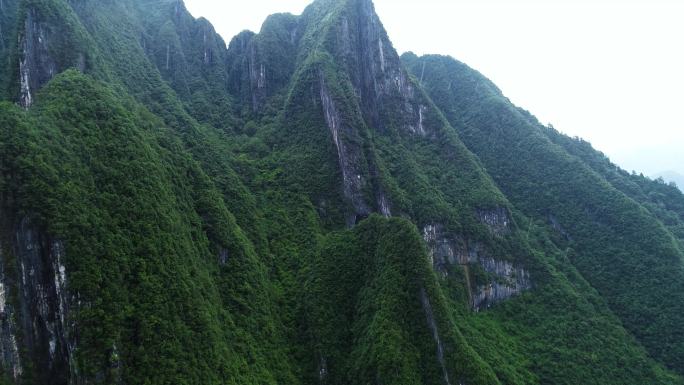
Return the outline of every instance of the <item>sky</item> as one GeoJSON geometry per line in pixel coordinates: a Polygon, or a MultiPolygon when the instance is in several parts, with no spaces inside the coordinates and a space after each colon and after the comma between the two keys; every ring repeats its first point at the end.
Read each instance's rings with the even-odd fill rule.
{"type": "MultiPolygon", "coordinates": [[[[469,65],[489,78],[517,105],[530,111],[544,124],[551,124],[563,133],[585,139],[623,168],[651,176],[671,170],[684,175],[684,0],[375,0],[376,10],[398,52],[412,51],[419,55],[431,53],[449,55],[469,65]]],[[[185,0],[188,10],[195,16],[208,18],[227,42],[240,31],[247,29],[258,32],[267,15],[279,12],[301,13],[311,0],[185,0]]]]}

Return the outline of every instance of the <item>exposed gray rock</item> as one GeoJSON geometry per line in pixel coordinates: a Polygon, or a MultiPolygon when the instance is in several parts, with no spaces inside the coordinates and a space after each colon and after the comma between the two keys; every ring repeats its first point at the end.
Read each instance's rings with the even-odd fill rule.
{"type": "Polygon", "coordinates": [[[418,109],[418,122],[416,127],[411,127],[411,131],[415,133],[417,133],[421,135],[425,135],[426,134],[426,130],[424,124],[424,115],[427,111],[427,107],[419,104],[418,109]]]}
{"type": "Polygon", "coordinates": [[[267,68],[264,62],[258,57],[256,44],[250,44],[249,49],[248,69],[249,73],[249,81],[251,93],[252,107],[254,111],[258,111],[268,95],[267,84],[267,68]]]}
{"type": "Polygon", "coordinates": [[[170,44],[167,43],[166,48],[166,52],[165,69],[168,71],[170,68],[170,44]]]}
{"type": "Polygon", "coordinates": [[[15,317],[16,317],[15,311],[9,300],[11,287],[11,283],[5,273],[5,264],[7,263],[4,254],[4,245],[0,244],[0,361],[0,365],[5,372],[11,374],[12,378],[16,381],[23,372],[17,342],[17,329],[15,317]]]}
{"type": "Polygon", "coordinates": [[[64,264],[65,249],[61,241],[49,237],[32,224],[29,219],[23,218],[13,231],[13,249],[17,266],[18,321],[20,325],[22,338],[22,348],[30,359],[34,367],[44,368],[39,375],[42,379],[40,383],[50,384],[57,383],[68,383],[69,379],[75,379],[77,375],[73,359],[75,348],[75,339],[69,334],[73,327],[70,323],[69,316],[71,300],[68,295],[66,270],[64,264]]]}
{"type": "Polygon", "coordinates": [[[479,262],[484,271],[494,276],[494,280],[487,284],[479,286],[471,301],[474,310],[477,311],[488,308],[492,305],[512,297],[532,288],[529,272],[521,267],[515,266],[510,262],[487,257],[481,257],[479,262]]]}
{"type": "Polygon", "coordinates": [[[220,265],[225,266],[227,263],[229,259],[229,254],[228,250],[224,249],[221,249],[219,252],[218,258],[219,262],[220,265]]]}
{"type": "MultiPolygon", "coordinates": [[[[0,52],[4,54],[6,47],[5,39],[6,37],[4,34],[3,25],[2,20],[3,22],[4,16],[3,7],[0,7],[0,52]]],[[[0,0],[0,5],[2,4],[2,0],[0,0]]]]}
{"type": "MultiPolygon", "coordinates": [[[[261,63],[257,58],[256,50],[256,46],[252,44],[250,47],[249,60],[249,65],[250,83],[254,91],[254,88],[260,89],[265,88],[266,84],[266,71],[265,64],[261,63]]],[[[257,97],[256,93],[253,96],[253,101],[255,104],[255,108],[256,110],[257,97]]]]}
{"type": "Polygon", "coordinates": [[[335,31],[337,42],[337,55],[348,67],[348,73],[359,99],[364,117],[371,128],[382,130],[393,121],[399,123],[409,132],[426,136],[428,130],[424,123],[426,108],[417,97],[413,83],[404,69],[397,53],[394,49],[370,0],[358,0],[351,3],[357,8],[353,14],[361,15],[353,20],[342,16],[335,31]]]}
{"type": "Polygon", "coordinates": [[[384,192],[381,191],[377,194],[378,198],[378,208],[381,214],[386,217],[391,217],[392,215],[389,201],[384,192]]]}
{"type": "Polygon", "coordinates": [[[203,31],[203,62],[205,65],[209,65],[213,63],[213,50],[207,44],[207,26],[204,26],[203,31]]]}
{"type": "Polygon", "coordinates": [[[463,268],[470,304],[473,310],[478,311],[489,307],[497,303],[512,297],[532,288],[529,272],[522,267],[518,266],[511,262],[490,256],[482,243],[470,240],[464,237],[448,234],[441,224],[428,224],[423,227],[423,237],[427,244],[429,253],[434,270],[446,278],[452,271],[451,267],[459,265],[463,268]],[[471,271],[472,266],[480,268],[492,277],[487,283],[478,285],[473,289],[471,271]]]}
{"type": "Polygon", "coordinates": [[[344,197],[348,200],[354,211],[347,221],[348,226],[354,225],[359,218],[367,217],[372,211],[365,200],[363,192],[366,182],[360,165],[362,161],[362,152],[358,145],[355,146],[348,143],[348,138],[356,136],[356,128],[349,125],[342,119],[337,108],[334,100],[326,85],[324,73],[320,72],[320,97],[325,118],[337,150],[338,161],[342,174],[343,191],[344,197]]]}
{"type": "Polygon", "coordinates": [[[230,41],[227,53],[229,82],[229,89],[243,100],[250,105],[254,111],[255,105],[255,99],[253,95],[252,80],[252,73],[251,69],[254,61],[253,47],[256,34],[250,31],[243,31],[230,41]]]}
{"type": "Polygon", "coordinates": [[[182,0],[177,0],[174,5],[174,16],[176,19],[176,21],[179,21],[182,15],[186,10],[184,4],[182,0]]]}
{"type": "Polygon", "coordinates": [[[452,265],[464,265],[477,262],[480,254],[484,252],[482,245],[478,242],[470,242],[466,239],[454,235],[447,237],[444,227],[439,224],[430,224],[423,227],[423,238],[427,242],[429,249],[429,254],[432,260],[433,268],[444,276],[448,276],[449,272],[448,267],[452,265]]]}
{"type": "Polygon", "coordinates": [[[299,50],[299,41],[301,29],[300,22],[297,17],[287,14],[270,15],[264,23],[259,34],[247,31],[243,31],[232,39],[225,54],[228,73],[228,89],[246,104],[251,106],[252,112],[259,113],[266,104],[269,98],[281,91],[288,85],[295,70],[296,60],[299,50]]]}
{"type": "Polygon", "coordinates": [[[20,86],[20,105],[26,108],[30,107],[34,101],[35,93],[57,73],[57,66],[55,60],[49,55],[48,48],[48,42],[50,38],[44,25],[38,22],[38,18],[35,9],[29,8],[25,17],[23,30],[19,36],[19,40],[20,60],[19,64],[20,86]]]}
{"type": "MultiPolygon", "coordinates": [[[[34,103],[36,92],[64,69],[72,67],[82,72],[86,70],[86,55],[82,52],[74,52],[62,49],[59,60],[50,53],[56,50],[49,47],[60,47],[66,43],[73,43],[65,40],[73,37],[56,28],[54,23],[45,22],[45,16],[38,12],[36,8],[29,6],[23,16],[23,24],[18,34],[19,63],[19,104],[26,109],[34,103]]],[[[64,28],[72,27],[65,24],[64,28]]]]}
{"type": "Polygon", "coordinates": [[[502,236],[510,233],[510,224],[511,222],[508,211],[505,207],[496,207],[498,208],[486,209],[481,209],[475,210],[480,221],[488,227],[492,234],[499,236],[502,236]]]}
{"type": "Polygon", "coordinates": [[[327,361],[325,357],[321,356],[319,362],[318,369],[318,373],[319,383],[321,384],[325,384],[328,374],[327,361]]]}

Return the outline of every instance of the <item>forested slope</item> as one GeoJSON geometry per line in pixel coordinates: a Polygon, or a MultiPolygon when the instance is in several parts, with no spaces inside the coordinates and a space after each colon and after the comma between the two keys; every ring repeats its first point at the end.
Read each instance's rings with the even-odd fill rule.
{"type": "Polygon", "coordinates": [[[590,149],[574,143],[556,132],[542,126],[527,113],[514,107],[491,82],[475,71],[450,58],[435,56],[417,57],[408,53],[403,58],[414,74],[422,77],[424,86],[454,125],[469,148],[478,155],[493,178],[515,205],[528,215],[547,222],[558,230],[572,254],[571,261],[585,278],[605,297],[613,311],[622,319],[624,324],[654,355],[672,368],[681,372],[684,345],[679,331],[684,303],[684,270],[681,246],[673,232],[679,231],[681,195],[673,190],[670,198],[647,193],[660,187],[657,183],[626,175],[590,149]],[[667,226],[662,221],[672,217],[667,226]],[[658,200],[668,203],[659,207],[658,200]]]}
{"type": "Polygon", "coordinates": [[[0,121],[0,362],[5,382],[15,384],[384,384],[682,384],[679,323],[681,256],[681,196],[662,185],[621,172],[587,146],[538,125],[532,116],[510,105],[490,83],[444,58],[399,57],[369,0],[317,0],[299,16],[280,14],[268,17],[259,33],[243,32],[226,44],[207,20],[192,18],[180,0],[1,0],[0,5],[0,51],[2,55],[0,121]]]}

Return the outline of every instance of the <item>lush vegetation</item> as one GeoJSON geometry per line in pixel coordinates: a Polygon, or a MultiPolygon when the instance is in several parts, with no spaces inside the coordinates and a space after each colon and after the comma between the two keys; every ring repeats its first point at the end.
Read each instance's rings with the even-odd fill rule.
{"type": "MultiPolygon", "coordinates": [[[[64,242],[74,355],[47,364],[36,351],[51,349],[46,339],[31,347],[22,345],[30,327],[17,330],[23,373],[16,382],[27,384],[106,383],[155,384],[457,384],[682,384],[682,339],[676,326],[681,324],[684,199],[676,189],[618,169],[586,143],[565,137],[508,103],[492,83],[449,58],[406,56],[400,61],[368,0],[318,0],[301,15],[271,15],[258,33],[243,32],[226,45],[206,20],[194,20],[180,1],[0,0],[1,95],[0,120],[0,251],[8,304],[19,310],[20,264],[12,242],[17,223],[28,220],[42,233],[64,242]],[[479,313],[471,310],[471,295],[498,278],[478,265],[451,263],[444,274],[434,272],[424,238],[426,226],[438,226],[451,238],[475,245],[495,260],[522,267],[531,274],[532,289],[479,313]],[[29,12],[47,37],[42,59],[56,63],[59,74],[44,74],[38,65],[28,75],[48,78],[29,110],[19,109],[18,45],[29,12]],[[506,223],[498,230],[480,217],[483,212],[502,213],[506,223]]],[[[10,315],[18,326],[27,315],[19,311],[10,315]]],[[[0,364],[10,384],[11,371],[3,357],[0,364]]]]}
{"type": "Polygon", "coordinates": [[[528,113],[512,106],[494,85],[478,73],[450,58],[435,56],[418,57],[408,53],[403,58],[413,72],[423,78],[423,84],[468,145],[480,158],[491,175],[513,203],[526,214],[556,228],[563,248],[567,248],[570,260],[591,285],[596,288],[631,333],[658,359],[679,372],[683,372],[684,342],[679,338],[684,304],[684,274],[681,246],[676,237],[680,229],[682,196],[675,189],[644,178],[626,174],[582,142],[575,143],[552,129],[542,126],[528,113]]]}
{"type": "Polygon", "coordinates": [[[229,378],[258,382],[286,381],[288,373],[273,374],[271,364],[288,361],[277,338],[271,287],[265,283],[266,270],[206,174],[157,118],[132,101],[119,101],[109,90],[70,70],[53,81],[41,94],[41,102],[25,114],[8,105],[3,106],[3,186],[4,197],[18,215],[30,215],[48,231],[67,240],[69,286],[84,305],[73,315],[79,327],[78,366],[85,377],[104,376],[107,382],[116,382],[118,377],[127,383],[220,383],[229,378]],[[226,262],[219,264],[221,253],[229,255],[226,262]],[[254,356],[255,362],[244,362],[244,356],[254,356]],[[112,360],[124,362],[123,366],[110,365],[112,360]]]}

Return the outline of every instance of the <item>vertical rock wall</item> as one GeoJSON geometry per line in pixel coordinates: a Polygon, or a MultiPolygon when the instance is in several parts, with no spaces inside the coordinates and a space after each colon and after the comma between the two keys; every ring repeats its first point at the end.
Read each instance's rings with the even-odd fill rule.
{"type": "Polygon", "coordinates": [[[22,364],[20,359],[17,338],[16,311],[10,300],[10,295],[15,288],[12,287],[12,280],[6,274],[6,269],[7,257],[5,250],[6,245],[0,242],[0,364],[5,374],[9,376],[16,381],[23,372],[22,364]]]}
{"type": "Polygon", "coordinates": [[[48,42],[51,37],[47,32],[45,26],[38,22],[38,17],[35,9],[29,8],[25,16],[23,30],[19,37],[19,42],[20,60],[19,65],[20,87],[20,94],[19,99],[20,105],[26,108],[30,107],[34,102],[35,94],[39,88],[50,80],[57,72],[57,64],[50,55],[48,49],[48,42]]]}
{"type": "Polygon", "coordinates": [[[348,139],[358,136],[356,128],[346,123],[338,111],[333,98],[327,87],[323,72],[319,73],[320,81],[320,95],[324,116],[337,150],[338,161],[341,171],[344,196],[352,206],[353,212],[347,219],[347,226],[354,225],[359,219],[367,217],[371,213],[371,209],[366,202],[363,191],[367,183],[362,169],[363,155],[362,150],[359,145],[355,145],[348,139]]]}
{"type": "Polygon", "coordinates": [[[374,8],[371,0],[355,0],[349,2],[351,6],[350,13],[356,17],[342,17],[335,31],[337,43],[336,55],[342,63],[346,63],[349,75],[360,101],[361,108],[366,121],[370,127],[381,131],[391,126],[399,127],[414,134],[424,135],[428,133],[424,118],[428,108],[424,104],[416,91],[412,81],[403,67],[398,54],[394,49],[374,8]]]}
{"type": "Polygon", "coordinates": [[[496,207],[498,208],[484,209],[480,209],[476,210],[477,216],[481,223],[487,226],[491,233],[497,236],[503,236],[510,233],[510,225],[511,221],[507,209],[503,207],[496,207]]]}
{"type": "Polygon", "coordinates": [[[25,14],[21,15],[23,21],[19,29],[18,39],[19,93],[19,104],[26,109],[34,103],[37,91],[59,73],[68,68],[75,68],[82,72],[86,70],[86,56],[81,45],[83,41],[76,37],[78,34],[75,27],[66,20],[71,15],[63,13],[51,14],[54,9],[44,10],[37,6],[27,6],[25,14]]]}
{"type": "Polygon", "coordinates": [[[463,266],[466,281],[470,287],[472,280],[471,273],[471,267],[478,267],[490,277],[486,283],[480,283],[474,288],[468,287],[469,299],[472,309],[478,311],[510,298],[532,288],[532,283],[529,272],[524,268],[506,260],[495,258],[489,255],[483,244],[460,236],[447,233],[443,225],[439,224],[428,224],[423,227],[423,237],[427,244],[432,261],[433,269],[446,278],[451,274],[452,266],[463,266]]]}
{"type": "Polygon", "coordinates": [[[42,369],[33,373],[37,383],[59,385],[76,383],[77,374],[73,361],[75,346],[75,339],[71,334],[73,327],[70,320],[70,305],[73,301],[67,290],[67,275],[64,263],[65,249],[62,242],[48,236],[34,225],[26,218],[22,218],[10,231],[3,235],[4,241],[0,247],[0,364],[5,373],[9,373],[18,381],[26,365],[42,369]]]}

